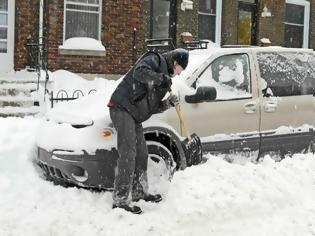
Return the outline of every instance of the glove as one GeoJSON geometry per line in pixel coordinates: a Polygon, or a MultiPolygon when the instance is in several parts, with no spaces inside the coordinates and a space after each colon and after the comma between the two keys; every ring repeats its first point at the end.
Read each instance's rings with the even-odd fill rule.
{"type": "Polygon", "coordinates": [[[170,88],[172,84],[172,80],[170,76],[164,74],[162,79],[161,86],[163,88],[170,88]]]}
{"type": "Polygon", "coordinates": [[[179,99],[176,95],[172,94],[168,97],[169,104],[174,107],[178,105],[179,105],[179,99]]]}

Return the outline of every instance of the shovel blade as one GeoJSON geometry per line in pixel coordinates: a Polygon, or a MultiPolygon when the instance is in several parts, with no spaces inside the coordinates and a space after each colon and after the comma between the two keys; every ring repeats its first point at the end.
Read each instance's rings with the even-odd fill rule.
{"type": "Polygon", "coordinates": [[[202,157],[203,155],[201,141],[199,137],[194,133],[192,133],[190,141],[188,138],[183,141],[182,144],[183,150],[184,150],[187,162],[187,166],[196,165],[202,162],[202,157]]]}

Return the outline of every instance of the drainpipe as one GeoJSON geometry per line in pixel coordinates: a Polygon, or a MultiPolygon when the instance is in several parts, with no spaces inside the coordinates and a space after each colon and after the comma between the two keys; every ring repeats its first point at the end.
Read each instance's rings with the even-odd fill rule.
{"type": "MultiPolygon", "coordinates": [[[[39,41],[38,39],[39,44],[39,48],[42,48],[43,47],[42,43],[43,45],[43,20],[44,16],[43,12],[44,8],[44,0],[40,0],[39,3],[39,41]]],[[[42,62],[42,58],[40,56],[40,50],[38,53],[38,61],[40,64],[41,66],[42,62]]]]}

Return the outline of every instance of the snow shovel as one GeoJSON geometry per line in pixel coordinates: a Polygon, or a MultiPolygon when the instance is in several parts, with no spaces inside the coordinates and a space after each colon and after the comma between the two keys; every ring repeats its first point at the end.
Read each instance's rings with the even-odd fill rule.
{"type": "Polygon", "coordinates": [[[176,105],[175,108],[180,121],[181,127],[187,137],[182,143],[183,150],[184,150],[187,161],[187,166],[196,165],[200,163],[201,163],[203,154],[202,149],[201,141],[199,137],[195,133],[191,134],[187,127],[186,123],[185,123],[181,114],[179,105],[176,105]]]}

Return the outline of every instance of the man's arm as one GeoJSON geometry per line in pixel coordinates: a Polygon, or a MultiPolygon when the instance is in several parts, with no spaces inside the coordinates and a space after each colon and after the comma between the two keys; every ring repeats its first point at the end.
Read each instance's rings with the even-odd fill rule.
{"type": "Polygon", "coordinates": [[[162,101],[161,101],[159,106],[157,110],[154,114],[159,113],[161,113],[165,111],[171,107],[174,107],[178,105],[179,103],[179,99],[176,95],[172,94],[169,97],[162,101]]]}
{"type": "Polygon", "coordinates": [[[159,60],[160,60],[159,56],[154,53],[150,53],[142,59],[140,61],[136,66],[134,70],[133,75],[134,79],[142,83],[150,85],[155,85],[160,86],[162,82],[164,79],[164,75],[165,74],[156,72],[159,70],[160,64],[159,60]]]}

